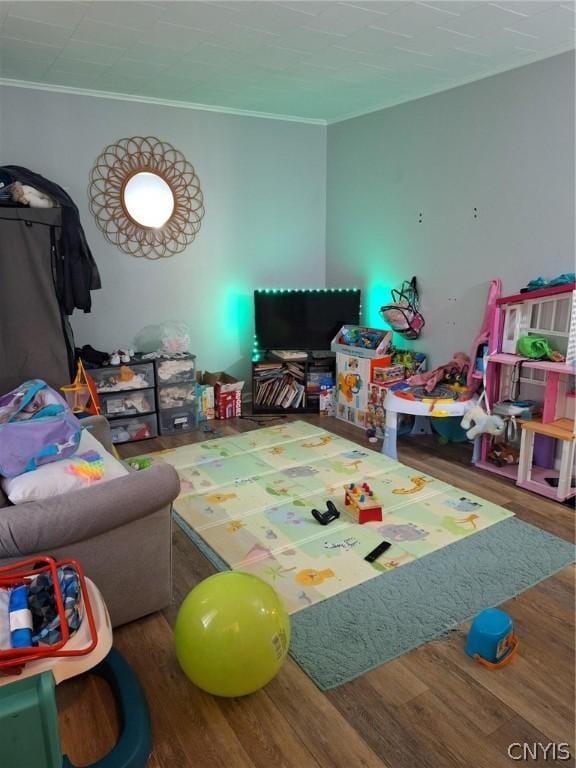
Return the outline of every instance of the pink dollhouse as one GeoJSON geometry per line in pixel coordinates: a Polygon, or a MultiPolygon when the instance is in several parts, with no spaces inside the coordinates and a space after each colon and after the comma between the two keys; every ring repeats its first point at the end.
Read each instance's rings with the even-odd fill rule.
{"type": "Polygon", "coordinates": [[[487,434],[482,436],[476,465],[482,469],[514,479],[519,486],[561,502],[576,495],[573,478],[575,443],[574,414],[576,342],[576,283],[497,298],[492,315],[492,327],[483,363],[487,406],[489,410],[505,417],[509,425],[505,438],[493,438],[487,434]],[[545,337],[552,349],[564,358],[563,362],[530,359],[517,354],[518,340],[523,336],[545,337]]]}

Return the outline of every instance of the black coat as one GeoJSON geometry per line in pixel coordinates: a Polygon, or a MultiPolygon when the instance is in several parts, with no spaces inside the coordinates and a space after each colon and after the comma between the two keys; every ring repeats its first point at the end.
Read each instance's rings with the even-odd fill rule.
{"type": "Polygon", "coordinates": [[[71,198],[59,185],[23,167],[9,165],[3,166],[0,170],[9,173],[13,180],[33,187],[51,197],[62,208],[62,226],[60,239],[56,246],[57,253],[56,268],[56,288],[60,305],[65,314],[71,315],[76,307],[87,313],[91,311],[91,300],[90,291],[102,288],[98,269],[86,239],[81,223],[78,209],[71,198]]]}

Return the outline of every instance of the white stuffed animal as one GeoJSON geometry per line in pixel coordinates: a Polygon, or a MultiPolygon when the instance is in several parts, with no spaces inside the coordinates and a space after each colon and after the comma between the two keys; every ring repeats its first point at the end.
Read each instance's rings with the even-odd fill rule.
{"type": "Polygon", "coordinates": [[[466,436],[471,440],[483,433],[487,433],[493,435],[500,435],[504,433],[505,429],[505,422],[500,416],[487,414],[478,404],[466,412],[461,421],[461,427],[466,430],[466,436]]]}
{"type": "Polygon", "coordinates": [[[50,197],[31,186],[22,184],[19,182],[15,182],[12,187],[12,198],[14,202],[18,202],[33,208],[51,208],[56,206],[50,197]]]}

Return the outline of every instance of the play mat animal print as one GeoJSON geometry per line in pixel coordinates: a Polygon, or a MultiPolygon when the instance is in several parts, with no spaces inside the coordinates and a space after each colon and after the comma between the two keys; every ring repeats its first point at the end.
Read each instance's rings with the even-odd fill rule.
{"type": "Polygon", "coordinates": [[[151,460],[172,463],[181,478],[181,492],[175,504],[176,517],[192,528],[231,568],[256,575],[272,585],[281,594],[291,614],[389,571],[395,569],[480,531],[513,515],[510,511],[306,422],[297,421],[154,453],[151,460]],[[368,481],[382,506],[382,521],[359,524],[344,503],[344,485],[368,481]],[[331,500],[342,513],[338,519],[324,527],[312,517],[311,509],[326,510],[326,500],[331,500]],[[371,565],[363,558],[384,539],[393,545],[371,565]]]}

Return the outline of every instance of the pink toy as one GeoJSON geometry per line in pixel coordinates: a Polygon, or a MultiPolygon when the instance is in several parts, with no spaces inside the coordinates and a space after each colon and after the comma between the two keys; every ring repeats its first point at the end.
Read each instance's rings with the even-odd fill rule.
{"type": "Polygon", "coordinates": [[[424,385],[426,391],[429,393],[433,391],[437,385],[449,375],[455,374],[459,377],[463,375],[467,376],[470,364],[470,358],[463,352],[454,353],[452,360],[448,363],[428,372],[417,374],[407,379],[407,385],[414,386],[424,385]]]}
{"type": "Polygon", "coordinates": [[[380,502],[368,484],[365,482],[361,484],[351,483],[344,486],[345,494],[345,506],[350,506],[357,516],[359,524],[376,521],[378,522],[382,521],[382,508],[380,502]]]}

